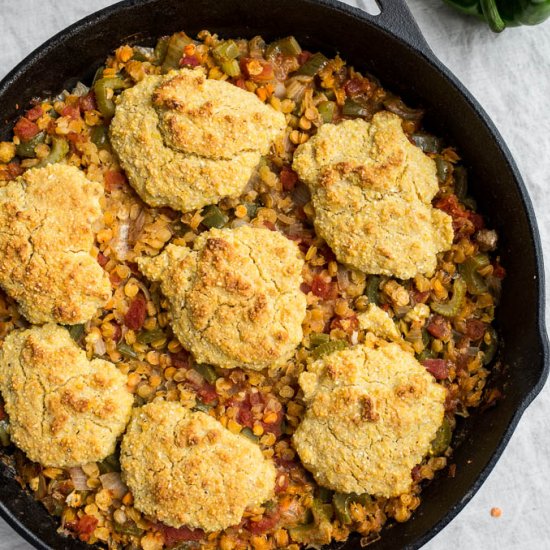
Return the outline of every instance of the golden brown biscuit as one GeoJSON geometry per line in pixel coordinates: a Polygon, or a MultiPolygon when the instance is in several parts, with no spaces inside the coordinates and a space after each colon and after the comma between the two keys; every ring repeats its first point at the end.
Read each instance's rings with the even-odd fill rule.
{"type": "Polygon", "coordinates": [[[389,497],[406,493],[412,485],[411,470],[427,453],[443,418],[446,392],[416,360],[413,355],[403,351],[398,344],[371,340],[371,345],[359,345],[349,349],[335,352],[312,363],[299,379],[307,406],[306,414],[293,437],[293,442],[305,467],[311,471],[319,485],[344,493],[367,493],[379,496],[389,497]]]}
{"type": "Polygon", "coordinates": [[[226,368],[242,367],[259,370],[275,364],[281,364],[290,358],[302,338],[302,324],[306,311],[306,298],[300,289],[303,261],[297,245],[279,233],[260,228],[242,227],[235,229],[213,229],[200,235],[195,242],[194,250],[185,247],[170,245],[156,258],[138,258],[139,269],[151,280],[161,282],[161,289],[171,304],[174,332],[185,348],[191,351],[199,363],[210,363],[226,368]]]}
{"type": "Polygon", "coordinates": [[[126,388],[127,378],[110,362],[98,359],[88,360],[84,351],[77,346],[66,329],[53,323],[38,327],[12,332],[7,336],[0,354],[0,388],[10,420],[10,429],[12,441],[27,454],[28,458],[45,466],[70,467],[101,460],[114,452],[117,438],[123,432],[130,418],[133,397],[126,388]]]}
{"type": "Polygon", "coordinates": [[[170,526],[177,527],[184,525],[191,528],[200,528],[208,532],[219,530],[239,523],[247,507],[260,505],[273,495],[276,473],[273,463],[265,459],[259,447],[244,436],[233,434],[213,418],[202,412],[192,412],[175,402],[155,401],[135,410],[121,445],[121,465],[124,479],[132,491],[136,508],[170,526]]]}
{"type": "Polygon", "coordinates": [[[315,226],[318,234],[325,239],[340,261],[365,272],[389,275],[405,279],[420,273],[431,273],[436,267],[436,253],[450,248],[453,237],[451,217],[430,205],[438,189],[435,163],[418,148],[409,142],[401,127],[401,119],[392,113],[379,112],[369,122],[359,119],[345,121],[337,125],[323,124],[315,136],[296,150],[293,167],[310,189],[315,213],[315,226]]]}
{"type": "Polygon", "coordinates": [[[29,170],[0,190],[0,284],[8,294],[18,302],[21,313],[32,323],[58,322],[65,324],[73,324],[85,322],[92,318],[98,308],[104,305],[111,298],[111,285],[107,274],[90,254],[94,243],[93,227],[101,220],[102,214],[99,200],[103,193],[102,185],[90,181],[75,167],[57,164],[29,170]]]}
{"type": "Polygon", "coordinates": [[[261,157],[269,151],[271,143],[282,135],[286,122],[283,114],[264,104],[253,94],[224,81],[207,79],[202,69],[193,70],[183,69],[164,76],[151,75],[121,94],[110,128],[111,142],[132,185],[144,201],[153,206],[167,206],[186,212],[216,202],[225,197],[237,197],[242,193],[261,157]]]}

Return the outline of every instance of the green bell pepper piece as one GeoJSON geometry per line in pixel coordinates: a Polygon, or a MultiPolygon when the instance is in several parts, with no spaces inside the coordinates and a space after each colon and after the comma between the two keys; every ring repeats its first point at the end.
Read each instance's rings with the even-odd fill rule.
{"type": "Polygon", "coordinates": [[[468,15],[473,15],[485,20],[494,32],[500,32],[507,27],[526,25],[535,25],[541,23],[550,17],[550,0],[445,0],[445,2],[462,12],[468,15]]]}

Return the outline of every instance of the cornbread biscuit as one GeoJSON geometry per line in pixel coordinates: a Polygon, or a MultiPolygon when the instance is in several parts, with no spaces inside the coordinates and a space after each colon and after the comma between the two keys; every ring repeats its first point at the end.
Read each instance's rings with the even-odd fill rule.
{"type": "Polygon", "coordinates": [[[153,206],[168,206],[185,212],[218,202],[225,197],[237,197],[242,193],[261,157],[268,153],[271,143],[282,136],[286,123],[284,115],[264,104],[253,94],[224,81],[207,79],[202,69],[193,70],[183,69],[164,76],[151,75],[121,94],[110,128],[111,142],[132,185],[144,201],[153,206]]]}
{"type": "Polygon", "coordinates": [[[215,419],[202,412],[192,412],[176,402],[155,401],[135,410],[121,445],[121,463],[123,478],[132,491],[135,508],[170,526],[177,527],[184,525],[191,528],[200,528],[208,532],[220,530],[239,523],[247,506],[259,506],[273,495],[276,473],[273,463],[265,459],[259,447],[244,436],[233,434],[215,419]]]}
{"type": "Polygon", "coordinates": [[[130,418],[133,397],[126,388],[127,378],[110,362],[98,359],[88,360],[84,351],[77,346],[66,329],[54,324],[47,324],[42,326],[11,332],[6,338],[0,354],[0,388],[10,420],[11,439],[30,459],[45,466],[58,467],[71,467],[101,460],[114,452],[117,438],[124,430],[130,418]]]}
{"type": "Polygon", "coordinates": [[[290,358],[302,338],[302,325],[306,312],[306,298],[300,289],[303,261],[297,245],[279,233],[261,228],[242,227],[234,229],[213,229],[200,235],[195,241],[194,250],[181,246],[169,245],[157,258],[138,258],[139,269],[151,280],[161,282],[161,290],[171,303],[174,332],[185,348],[192,352],[197,362],[214,364],[226,368],[242,367],[259,370],[275,364],[282,364],[290,358]]]}
{"type": "Polygon", "coordinates": [[[94,243],[93,227],[103,218],[99,200],[103,193],[102,185],[90,181],[75,167],[55,164],[25,172],[22,176],[0,188],[0,284],[8,294],[18,302],[21,313],[32,323],[39,324],[53,321],[65,324],[83,323],[92,318],[98,308],[104,306],[111,296],[111,285],[107,274],[90,254],[94,243]]]}
{"type": "Polygon", "coordinates": [[[435,162],[409,141],[401,128],[401,119],[392,113],[382,112],[376,114],[370,123],[360,119],[345,121],[337,125],[324,124],[308,142],[299,146],[294,156],[293,167],[310,189],[315,213],[315,227],[319,235],[325,239],[340,261],[368,273],[382,274],[407,279],[419,273],[432,273],[436,266],[436,253],[450,249],[453,237],[451,217],[430,205],[438,189],[435,162]]]}
{"type": "Polygon", "coordinates": [[[360,345],[330,354],[312,363],[299,379],[307,407],[304,418],[293,436],[293,443],[305,467],[311,472],[320,485],[345,493],[365,493],[386,497],[396,496],[407,492],[412,484],[411,470],[426,454],[443,420],[446,391],[416,360],[413,355],[403,351],[399,345],[378,340],[370,345],[360,345]]]}

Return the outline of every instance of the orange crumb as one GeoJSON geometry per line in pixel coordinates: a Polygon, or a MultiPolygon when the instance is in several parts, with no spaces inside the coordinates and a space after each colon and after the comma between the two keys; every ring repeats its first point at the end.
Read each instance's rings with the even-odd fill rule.
{"type": "Polygon", "coordinates": [[[502,515],[502,511],[501,509],[497,507],[493,507],[490,512],[492,517],[497,518],[501,516],[502,515]]]}

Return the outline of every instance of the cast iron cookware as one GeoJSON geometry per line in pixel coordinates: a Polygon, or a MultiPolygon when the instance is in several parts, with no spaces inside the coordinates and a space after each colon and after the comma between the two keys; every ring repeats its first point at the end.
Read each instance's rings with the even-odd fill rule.
{"type": "MultiPolygon", "coordinates": [[[[446,137],[457,146],[469,170],[471,191],[488,221],[499,232],[501,260],[507,271],[496,324],[502,340],[499,358],[504,368],[498,371],[491,383],[504,389],[505,398],[489,410],[475,412],[458,426],[454,437],[456,472],[454,479],[442,474],[424,489],[421,504],[410,521],[384,529],[381,540],[369,546],[369,550],[419,548],[445,526],[467,503],[489,474],[505,447],[524,410],[541,389],[548,374],[548,344],[544,324],[544,289],[542,254],[533,210],[520,175],[506,145],[485,113],[468,92],[437,59],[427,45],[403,0],[378,0],[382,13],[374,16],[331,0],[126,0],[86,18],[61,32],[31,54],[0,83],[0,139],[9,137],[13,122],[34,96],[43,97],[70,87],[80,79],[88,82],[107,54],[124,42],[153,44],[155,38],[184,29],[190,36],[205,28],[224,37],[252,37],[260,33],[267,40],[294,34],[304,48],[331,54],[338,52],[351,64],[378,77],[387,88],[399,94],[412,105],[427,107],[426,125],[432,132],[446,137]]],[[[38,549],[90,549],[86,544],[57,535],[55,519],[14,480],[14,471],[0,461],[0,513],[21,535],[38,549]]],[[[360,548],[359,537],[351,537],[342,548],[360,548]]]]}

